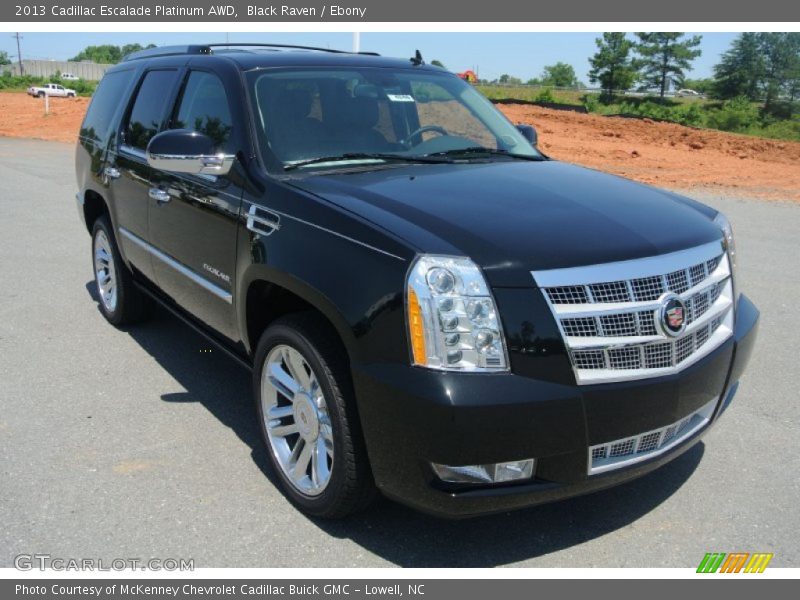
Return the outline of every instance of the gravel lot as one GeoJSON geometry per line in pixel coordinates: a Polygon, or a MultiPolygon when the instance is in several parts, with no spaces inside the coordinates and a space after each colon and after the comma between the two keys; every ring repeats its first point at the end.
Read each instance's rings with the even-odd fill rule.
{"type": "Polygon", "coordinates": [[[796,349],[800,320],[800,261],[796,237],[800,227],[800,204],[715,196],[699,198],[727,212],[736,228],[741,262],[739,285],[763,311],[759,344],[737,398],[723,420],[692,451],[643,479],[594,495],[514,513],[460,522],[438,521],[384,500],[368,513],[340,523],[315,522],[301,515],[285,500],[266,474],[266,458],[255,423],[247,375],[237,364],[209,348],[202,339],[166,313],[131,331],[118,331],[104,322],[91,295],[90,239],[76,217],[72,146],[56,143],[0,138],[1,219],[0,224],[0,555],[0,566],[11,566],[17,553],[47,553],[60,557],[194,558],[196,567],[381,566],[696,566],[706,551],[774,551],[773,566],[800,566],[797,526],[800,521],[800,447],[796,349]]]}

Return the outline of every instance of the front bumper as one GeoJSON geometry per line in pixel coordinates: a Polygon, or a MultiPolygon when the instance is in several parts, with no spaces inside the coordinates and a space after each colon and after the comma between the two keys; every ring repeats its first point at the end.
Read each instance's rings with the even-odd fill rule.
{"type": "Polygon", "coordinates": [[[755,343],[759,312],[746,296],[738,297],[734,336],[705,358],[677,374],[659,378],[589,386],[555,383],[512,374],[445,373],[395,364],[372,365],[354,369],[354,380],[367,448],[376,483],[385,495],[421,510],[442,516],[461,517],[520,508],[599,490],[639,477],[674,459],[696,443],[730,403],[755,343]],[[592,475],[588,475],[588,450],[593,445],[629,437],[673,423],[701,408],[715,397],[720,398],[708,425],[662,454],[626,467],[592,475]],[[439,482],[429,464],[462,465],[500,462],[536,458],[535,478],[524,483],[454,489],[439,482]]]}

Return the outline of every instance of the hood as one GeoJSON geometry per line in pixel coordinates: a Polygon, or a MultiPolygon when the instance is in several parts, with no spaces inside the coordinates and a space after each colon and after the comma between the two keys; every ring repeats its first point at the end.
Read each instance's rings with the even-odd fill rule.
{"type": "Polygon", "coordinates": [[[712,221],[715,211],[689,199],[614,176],[560,162],[499,161],[486,163],[411,165],[369,171],[314,175],[291,180],[291,184],[325,199],[368,220],[410,243],[420,252],[468,256],[482,268],[492,286],[528,287],[534,284],[529,271],[613,262],[669,253],[720,239],[720,231],[712,221]]]}

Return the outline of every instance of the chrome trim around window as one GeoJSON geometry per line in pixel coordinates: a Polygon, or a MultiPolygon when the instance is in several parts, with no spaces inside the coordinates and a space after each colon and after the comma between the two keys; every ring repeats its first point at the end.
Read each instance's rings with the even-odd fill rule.
{"type": "Polygon", "coordinates": [[[147,157],[145,151],[126,144],[122,144],[119,149],[120,153],[128,155],[139,159],[145,162],[147,161],[147,157]]]}
{"type": "Polygon", "coordinates": [[[230,304],[232,303],[232,295],[225,290],[215,285],[199,275],[181,263],[159,250],[130,231],[123,227],[119,227],[119,233],[127,239],[134,243],[164,263],[177,271],[198,285],[222,300],[230,304]]]}

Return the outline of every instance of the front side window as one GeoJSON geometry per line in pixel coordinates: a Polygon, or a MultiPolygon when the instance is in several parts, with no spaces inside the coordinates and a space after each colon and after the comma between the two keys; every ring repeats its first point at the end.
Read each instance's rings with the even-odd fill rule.
{"type": "Polygon", "coordinates": [[[330,166],[323,158],[339,159],[330,162],[360,163],[439,158],[466,160],[538,159],[542,157],[495,107],[470,85],[450,74],[402,68],[303,68],[290,70],[253,70],[247,74],[254,103],[255,117],[261,145],[282,163],[284,169],[330,166]]]}
{"type": "Polygon", "coordinates": [[[206,135],[213,139],[220,151],[229,150],[228,146],[232,131],[232,121],[229,106],[224,87],[219,77],[214,74],[200,71],[192,71],[186,82],[177,111],[171,123],[171,129],[189,129],[197,131],[206,135]]]}
{"type": "Polygon", "coordinates": [[[160,129],[177,75],[176,70],[156,70],[147,73],[139,88],[124,134],[124,141],[128,145],[141,150],[145,150],[150,140],[160,129]]]}

